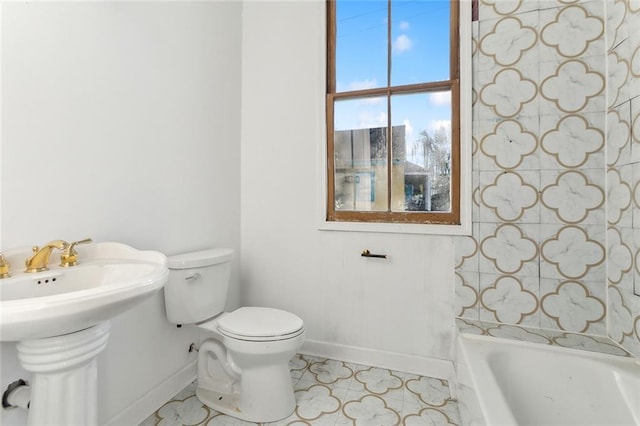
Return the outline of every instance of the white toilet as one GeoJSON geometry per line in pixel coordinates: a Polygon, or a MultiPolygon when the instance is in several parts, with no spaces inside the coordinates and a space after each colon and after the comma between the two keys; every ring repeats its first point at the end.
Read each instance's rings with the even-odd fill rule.
{"type": "Polygon", "coordinates": [[[278,309],[254,307],[243,307],[228,313],[223,312],[227,298],[233,249],[211,249],[168,257],[169,279],[164,288],[168,321],[177,324],[194,324],[212,336],[201,343],[199,350],[197,387],[196,394],[200,401],[217,411],[249,422],[272,422],[288,417],[296,407],[288,362],[298,351],[304,340],[303,321],[294,314],[278,309]]]}

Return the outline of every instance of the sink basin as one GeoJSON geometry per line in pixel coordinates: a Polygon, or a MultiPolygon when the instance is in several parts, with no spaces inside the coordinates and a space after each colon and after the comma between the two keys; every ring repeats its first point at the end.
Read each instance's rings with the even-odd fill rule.
{"type": "MultiPolygon", "coordinates": [[[[79,265],[65,268],[56,265],[59,252],[54,252],[51,257],[48,271],[28,273],[22,271],[25,260],[33,254],[29,247],[4,251],[5,257],[12,266],[11,277],[0,280],[0,340],[5,341],[18,341],[16,348],[21,366],[33,374],[32,386],[24,384],[13,390],[29,394],[28,411],[28,425],[59,424],[97,425],[98,398],[97,393],[97,356],[106,346],[109,337],[110,319],[146,299],[163,287],[168,278],[166,258],[161,252],[141,251],[120,243],[107,242],[77,247],[79,265]]],[[[13,393],[7,391],[7,401],[12,400],[13,393]]]]}
{"type": "Polygon", "coordinates": [[[22,271],[24,262],[33,252],[28,248],[9,250],[3,253],[12,266],[11,277],[0,280],[0,341],[19,341],[64,335],[88,328],[110,319],[144,300],[163,287],[168,277],[165,255],[154,251],[141,251],[120,243],[107,242],[77,246],[79,263],[75,266],[66,268],[55,266],[58,261],[58,252],[53,251],[48,272],[26,273],[22,271]]]}

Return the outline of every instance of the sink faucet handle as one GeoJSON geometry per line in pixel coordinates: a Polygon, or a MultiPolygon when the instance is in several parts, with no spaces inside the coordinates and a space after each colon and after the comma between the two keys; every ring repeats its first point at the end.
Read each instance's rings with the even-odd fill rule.
{"type": "Polygon", "coordinates": [[[89,238],[77,241],[76,241],[66,245],[61,255],[60,262],[61,260],[60,267],[68,267],[73,266],[77,264],[77,253],[74,247],[79,244],[86,244],[92,242],[92,238],[89,238]]]}
{"type": "Polygon", "coordinates": [[[10,265],[3,254],[1,252],[0,254],[0,279],[10,277],[9,270],[10,269],[10,265]]]}

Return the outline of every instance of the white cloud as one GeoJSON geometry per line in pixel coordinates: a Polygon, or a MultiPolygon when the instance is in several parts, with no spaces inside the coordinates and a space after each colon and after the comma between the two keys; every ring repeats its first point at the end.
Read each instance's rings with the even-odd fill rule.
{"type": "Polygon", "coordinates": [[[405,21],[401,21],[399,24],[399,28],[404,31],[409,30],[410,26],[409,22],[405,21]]]}
{"type": "Polygon", "coordinates": [[[370,128],[385,127],[387,124],[387,116],[386,112],[379,112],[377,113],[369,111],[361,112],[358,117],[359,121],[359,128],[370,128]]]}
{"type": "Polygon", "coordinates": [[[435,120],[429,123],[429,128],[431,131],[435,131],[439,130],[443,128],[448,132],[446,133],[450,133],[451,129],[451,121],[449,120],[435,120]]]}
{"type": "Polygon", "coordinates": [[[393,43],[393,51],[398,54],[400,54],[411,49],[412,45],[412,41],[409,37],[404,34],[403,34],[399,36],[398,36],[393,43]]]}
{"type": "MultiPolygon", "coordinates": [[[[349,83],[346,89],[348,91],[361,90],[365,90],[379,87],[379,85],[376,78],[371,79],[355,80],[349,83]]],[[[370,98],[365,98],[360,100],[359,103],[367,105],[377,105],[381,103],[384,98],[380,97],[372,97],[370,98]]],[[[338,87],[338,92],[345,91],[343,87],[338,87]]]]}
{"type": "Polygon", "coordinates": [[[451,93],[449,92],[434,92],[429,95],[429,100],[432,105],[439,106],[446,106],[451,104],[451,93]]]}
{"type": "Polygon", "coordinates": [[[378,105],[382,103],[382,101],[386,98],[382,97],[374,97],[370,98],[365,98],[360,101],[362,103],[366,105],[378,105]]]}
{"type": "Polygon", "coordinates": [[[413,132],[414,128],[413,127],[408,119],[404,119],[406,120],[403,120],[403,124],[405,127],[405,140],[408,141],[413,141],[413,132]]]}
{"type": "Polygon", "coordinates": [[[377,79],[374,78],[372,79],[356,80],[349,83],[348,88],[348,90],[364,90],[372,88],[378,87],[378,84],[377,79]]]}

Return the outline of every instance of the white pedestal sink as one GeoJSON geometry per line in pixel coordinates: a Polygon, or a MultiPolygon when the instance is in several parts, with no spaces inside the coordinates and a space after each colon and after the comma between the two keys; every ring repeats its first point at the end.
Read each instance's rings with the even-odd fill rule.
{"type": "Polygon", "coordinates": [[[163,287],[168,277],[165,256],[158,252],[137,250],[120,243],[98,243],[77,248],[79,265],[68,268],[51,266],[49,271],[33,273],[15,272],[16,265],[22,265],[31,252],[29,248],[5,251],[5,257],[14,266],[13,277],[0,280],[0,340],[5,341],[17,341],[18,356],[23,368],[33,373],[28,421],[29,425],[97,425],[97,354],[106,346],[109,334],[109,319],[141,302],[163,287]]]}

